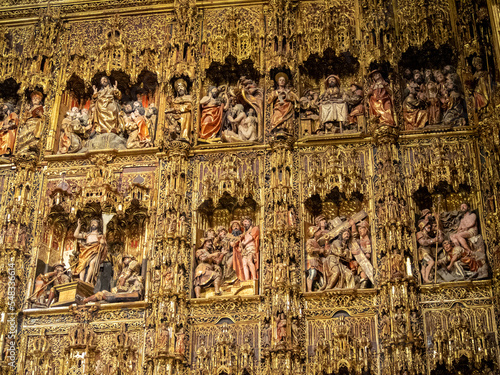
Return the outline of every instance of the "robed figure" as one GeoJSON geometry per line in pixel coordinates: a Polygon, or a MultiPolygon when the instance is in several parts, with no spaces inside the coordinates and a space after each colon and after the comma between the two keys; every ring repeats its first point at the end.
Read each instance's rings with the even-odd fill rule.
{"type": "Polygon", "coordinates": [[[227,106],[220,97],[218,87],[213,86],[208,89],[208,95],[203,97],[200,101],[201,110],[201,114],[199,138],[205,140],[209,140],[217,137],[221,130],[224,116],[224,112],[227,108],[227,106]]]}
{"type": "Polygon", "coordinates": [[[101,79],[101,87],[98,91],[95,86],[93,87],[94,91],[92,98],[93,105],[92,120],[92,124],[96,133],[101,134],[103,133],[116,132],[120,129],[119,104],[118,102],[121,98],[121,92],[118,90],[116,81],[114,86],[111,86],[109,79],[104,75],[101,79]]]}
{"type": "Polygon", "coordinates": [[[81,233],[81,223],[79,219],[74,235],[75,239],[86,240],[83,243],[79,242],[79,249],[78,262],[73,273],[75,275],[79,275],[80,280],[88,283],[94,285],[96,280],[100,264],[106,257],[107,253],[106,241],[103,234],[99,230],[99,224],[98,220],[91,220],[90,232],[86,233],[81,233]]]}
{"type": "Polygon", "coordinates": [[[14,110],[14,106],[10,103],[6,103],[3,105],[4,119],[1,124],[0,133],[0,155],[8,155],[13,152],[17,131],[19,123],[19,119],[17,115],[14,110]]]}

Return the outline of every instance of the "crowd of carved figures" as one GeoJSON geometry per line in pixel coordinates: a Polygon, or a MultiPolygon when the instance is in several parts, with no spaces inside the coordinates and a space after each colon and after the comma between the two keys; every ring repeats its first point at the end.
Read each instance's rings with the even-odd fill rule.
{"type": "Polygon", "coordinates": [[[317,2],[271,1],[265,4],[206,5],[192,0],[175,0],[172,5],[146,0],[139,15],[132,0],[123,0],[111,16],[101,5],[35,4],[30,0],[8,0],[0,18],[0,165],[0,373],[31,374],[261,375],[324,374],[495,374],[499,369],[498,324],[500,305],[500,181],[500,113],[496,82],[500,58],[498,0],[409,1],[354,0],[317,2]],[[19,325],[15,338],[10,337],[7,319],[13,311],[19,325]],[[17,369],[8,364],[15,346],[17,369]]]}
{"type": "MultiPolygon", "coordinates": [[[[304,88],[301,98],[290,85],[290,79],[284,71],[274,77],[275,87],[269,87],[267,92],[253,80],[242,75],[235,85],[207,86],[205,95],[200,94],[199,102],[195,102],[186,79],[180,78],[173,82],[173,96],[168,96],[165,108],[165,124],[161,132],[157,128],[158,108],[154,102],[155,95],[138,95],[130,100],[122,100],[122,94],[117,81],[102,75],[97,86],[92,86],[92,97],[74,106],[70,105],[65,113],[60,115],[58,137],[54,151],[60,154],[81,153],[101,149],[131,149],[151,147],[155,144],[155,134],[162,134],[165,139],[202,143],[223,142],[257,142],[263,140],[264,95],[272,109],[267,130],[273,136],[280,133],[292,135],[296,118],[300,118],[300,136],[314,136],[337,134],[364,133],[384,126],[398,127],[393,89],[394,83],[383,76],[388,73],[375,70],[366,75],[364,85],[354,81],[342,88],[342,79],[331,71],[318,90],[304,88]]],[[[481,57],[474,57],[473,62],[474,72],[463,85],[455,67],[448,65],[440,69],[424,68],[404,71],[401,78],[405,85],[401,97],[402,119],[401,130],[420,130],[429,126],[441,125],[454,127],[468,125],[466,91],[472,96],[476,111],[481,114],[490,101],[492,86],[490,74],[483,70],[481,57]]],[[[27,105],[21,116],[14,100],[6,100],[3,105],[3,122],[1,144],[2,155],[11,156],[17,139],[18,153],[35,152],[34,145],[39,138],[43,115],[43,93],[34,90],[31,94],[31,105],[27,105]]]]}

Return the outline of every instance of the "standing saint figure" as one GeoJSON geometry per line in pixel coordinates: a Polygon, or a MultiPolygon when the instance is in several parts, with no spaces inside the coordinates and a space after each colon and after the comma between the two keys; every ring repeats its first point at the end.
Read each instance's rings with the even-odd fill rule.
{"type": "Polygon", "coordinates": [[[217,137],[222,127],[224,111],[228,109],[228,102],[224,103],[221,99],[219,90],[216,86],[211,86],[208,91],[207,96],[205,96],[200,100],[201,114],[199,138],[205,140],[209,140],[217,137]]]}
{"type": "Polygon", "coordinates": [[[250,280],[257,280],[258,278],[257,272],[259,267],[259,243],[260,231],[258,226],[253,226],[252,218],[244,217],[242,222],[245,232],[241,235],[239,243],[234,244],[234,256],[233,260],[234,264],[234,268],[239,279],[243,281],[250,280]]]}
{"type": "Polygon", "coordinates": [[[272,112],[270,121],[271,127],[271,132],[275,132],[282,131],[286,133],[291,133],[293,128],[293,123],[295,111],[299,109],[299,98],[291,89],[286,87],[289,80],[288,76],[285,73],[281,72],[275,75],[275,81],[277,84],[277,89],[272,92],[267,102],[272,105],[272,112]]]}
{"type": "Polygon", "coordinates": [[[100,79],[101,87],[98,91],[96,86],[92,86],[94,91],[92,98],[93,109],[92,116],[92,125],[95,132],[99,134],[113,132],[118,133],[120,128],[119,105],[118,100],[121,100],[121,93],[117,87],[118,82],[115,82],[114,86],[112,86],[108,77],[104,76],[100,79]]]}
{"type": "Polygon", "coordinates": [[[19,123],[19,119],[16,113],[15,113],[13,104],[9,103],[6,103],[3,105],[4,119],[1,124],[0,133],[0,155],[8,155],[12,154],[16,137],[17,129],[19,123]]]}
{"type": "Polygon", "coordinates": [[[164,112],[168,115],[167,118],[174,126],[179,128],[179,138],[182,140],[189,141],[191,136],[192,126],[192,96],[188,94],[187,85],[186,81],[183,79],[179,79],[175,81],[174,85],[177,95],[173,100],[170,105],[164,112]]]}
{"type": "Polygon", "coordinates": [[[369,110],[370,116],[376,120],[378,125],[385,125],[395,127],[396,125],[394,120],[392,99],[391,97],[392,93],[389,87],[389,83],[384,80],[380,71],[374,70],[368,75],[372,79],[372,83],[367,94],[369,101],[369,110]]]}
{"type": "Polygon", "coordinates": [[[95,219],[91,220],[90,227],[90,231],[87,233],[81,233],[81,222],[78,218],[77,227],[74,233],[74,238],[77,239],[85,240],[84,244],[79,242],[79,249],[78,262],[73,274],[75,275],[79,275],[80,280],[94,285],[95,283],[100,263],[106,258],[107,252],[106,240],[102,233],[99,230],[99,221],[95,219]]]}
{"type": "Polygon", "coordinates": [[[43,126],[43,119],[44,109],[42,104],[43,94],[38,91],[34,91],[31,95],[31,104],[22,112],[21,121],[22,125],[18,137],[18,153],[25,153],[29,151],[33,151],[37,149],[43,126]]]}

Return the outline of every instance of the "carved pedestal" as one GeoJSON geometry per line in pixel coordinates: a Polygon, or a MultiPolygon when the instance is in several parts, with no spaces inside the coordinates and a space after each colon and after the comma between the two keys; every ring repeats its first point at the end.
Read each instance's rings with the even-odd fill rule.
{"type": "Polygon", "coordinates": [[[94,288],[91,284],[78,280],[73,282],[65,284],[55,286],[56,290],[59,294],[58,302],[52,304],[52,307],[63,306],[70,305],[74,303],[78,304],[82,304],[83,300],[88,297],[94,294],[94,288]]]}

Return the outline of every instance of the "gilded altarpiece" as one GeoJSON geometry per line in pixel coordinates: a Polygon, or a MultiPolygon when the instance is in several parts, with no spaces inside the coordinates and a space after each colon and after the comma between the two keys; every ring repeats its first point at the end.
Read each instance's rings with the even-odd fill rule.
{"type": "Polygon", "coordinates": [[[499,261],[500,137],[497,82],[500,51],[498,0],[412,1],[408,0],[288,1],[205,3],[191,0],[86,2],[7,0],[0,11],[0,368],[1,374],[253,375],[330,374],[498,374],[499,261]]]}

